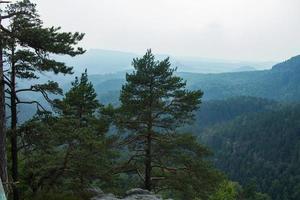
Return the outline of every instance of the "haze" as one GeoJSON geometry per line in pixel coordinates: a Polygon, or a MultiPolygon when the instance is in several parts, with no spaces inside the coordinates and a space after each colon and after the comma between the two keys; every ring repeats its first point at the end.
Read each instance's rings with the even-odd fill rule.
{"type": "Polygon", "coordinates": [[[39,12],[47,25],[57,25],[62,26],[64,30],[85,32],[86,36],[82,46],[88,49],[93,48],[125,51],[139,53],[144,53],[147,48],[151,48],[157,53],[207,58],[214,58],[235,60],[278,61],[283,60],[300,53],[300,0],[294,0],[80,0],[34,0],[38,5],[39,12]]]}

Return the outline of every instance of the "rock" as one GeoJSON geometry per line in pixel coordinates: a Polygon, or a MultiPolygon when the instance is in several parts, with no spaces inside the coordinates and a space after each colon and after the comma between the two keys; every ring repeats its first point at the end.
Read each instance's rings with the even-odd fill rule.
{"type": "Polygon", "coordinates": [[[105,194],[105,195],[93,197],[91,200],[120,200],[120,199],[116,197],[112,194],[105,194]]]}
{"type": "MultiPolygon", "coordinates": [[[[127,191],[124,198],[118,198],[116,197],[112,194],[103,194],[102,190],[98,190],[101,192],[99,194],[90,200],[164,200],[158,195],[156,195],[149,191],[137,188],[127,191]]],[[[94,189],[93,191],[95,191],[94,189]]],[[[170,198],[169,200],[171,200],[170,198]]]]}
{"type": "Polygon", "coordinates": [[[132,189],[128,191],[124,194],[126,194],[126,196],[137,195],[151,195],[152,193],[150,191],[141,189],[139,188],[134,188],[136,189],[132,189]]]}
{"type": "Polygon", "coordinates": [[[93,196],[94,194],[94,197],[90,200],[118,200],[118,198],[117,198],[112,194],[104,194],[104,192],[99,188],[91,188],[90,190],[89,188],[89,193],[90,191],[93,196]]]}
{"type": "Polygon", "coordinates": [[[0,200],[6,200],[5,192],[3,187],[1,177],[0,179],[0,200]]]}

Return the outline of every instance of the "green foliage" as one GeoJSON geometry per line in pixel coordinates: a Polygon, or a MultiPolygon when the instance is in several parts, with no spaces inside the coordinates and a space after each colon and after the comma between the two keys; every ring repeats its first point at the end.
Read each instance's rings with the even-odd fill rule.
{"type": "Polygon", "coordinates": [[[54,192],[51,192],[43,194],[38,194],[37,196],[29,198],[32,200],[46,200],[44,199],[49,200],[82,200],[82,198],[74,195],[75,194],[63,192],[61,193],[54,192]]]}
{"type": "MultiPolygon", "coordinates": [[[[297,185],[300,181],[299,176],[300,172],[299,159],[299,131],[300,105],[290,105],[288,106],[282,106],[272,110],[241,116],[234,120],[224,124],[211,127],[206,129],[202,137],[203,142],[213,149],[215,153],[215,162],[218,167],[227,173],[232,180],[238,181],[244,186],[254,179],[256,182],[257,190],[269,194],[274,200],[281,199],[297,200],[299,198],[297,185]]],[[[260,194],[260,198],[267,198],[260,194]]]]}
{"type": "Polygon", "coordinates": [[[93,87],[92,83],[88,81],[87,69],[86,71],[85,69],[85,74],[84,72],[79,80],[77,76],[72,84],[72,88],[65,94],[65,96],[62,101],[58,102],[57,103],[56,107],[60,109],[64,115],[71,115],[82,119],[94,115],[96,111],[100,108],[100,105],[97,99],[96,100],[97,95],[93,87]]]}
{"type": "Polygon", "coordinates": [[[106,136],[109,126],[109,121],[101,113],[101,107],[96,98],[93,87],[87,78],[87,73],[85,72],[80,79],[76,78],[73,86],[61,101],[56,102],[58,111],[57,115],[42,114],[37,116],[25,124],[21,130],[24,147],[22,151],[23,165],[23,181],[27,197],[33,196],[41,194],[47,194],[51,190],[64,192],[73,192],[81,196],[84,194],[86,189],[94,184],[104,187],[112,180],[113,174],[111,171],[112,164],[117,155],[113,150],[112,146],[115,140],[114,136],[106,136]],[[85,105],[75,99],[84,100],[85,105]]]}
{"type": "Polygon", "coordinates": [[[4,55],[7,61],[6,78],[7,89],[9,96],[15,96],[17,100],[16,104],[36,104],[39,110],[45,110],[45,106],[40,102],[36,101],[36,99],[31,97],[29,101],[22,101],[20,97],[24,92],[33,94],[36,93],[40,94],[44,99],[50,103],[52,102],[48,94],[58,95],[63,94],[57,82],[49,81],[45,83],[33,84],[32,79],[39,79],[42,74],[50,72],[56,74],[72,74],[72,67],[67,66],[65,63],[57,61],[51,57],[56,54],[74,56],[84,53],[84,50],[76,45],[83,39],[84,34],[79,33],[61,32],[59,28],[48,28],[44,26],[36,9],[36,5],[28,0],[24,0],[9,4],[7,8],[3,12],[11,17],[7,26],[3,32],[6,39],[4,51],[4,55]],[[18,88],[16,91],[16,84],[22,79],[28,81],[29,84],[24,88],[18,88]]]}
{"type": "Polygon", "coordinates": [[[216,171],[209,164],[205,159],[209,154],[208,150],[199,144],[196,138],[190,134],[181,134],[176,132],[178,128],[192,121],[201,101],[202,91],[190,91],[185,89],[186,83],[181,78],[174,75],[175,69],[172,69],[168,58],[162,61],[156,61],[154,56],[149,49],[146,54],[141,58],[134,59],[133,64],[135,71],[126,75],[126,82],[122,88],[120,97],[121,105],[116,114],[116,121],[119,128],[126,130],[124,135],[125,139],[124,143],[129,152],[128,161],[127,163],[130,169],[136,173],[143,181],[146,189],[168,193],[173,192],[175,198],[179,198],[192,199],[196,196],[206,198],[208,194],[214,190],[216,185],[222,176],[216,171]]]}
{"type": "Polygon", "coordinates": [[[240,97],[235,97],[223,100],[215,100],[205,101],[202,103],[201,108],[197,111],[196,116],[195,123],[194,123],[188,127],[194,132],[192,133],[198,134],[202,132],[206,128],[215,124],[220,124],[225,123],[234,119],[239,116],[253,113],[266,111],[271,109],[278,104],[274,101],[255,97],[243,96],[238,96],[240,97]]]}
{"type": "Polygon", "coordinates": [[[221,183],[218,189],[214,194],[209,197],[209,200],[237,200],[239,195],[240,190],[241,190],[240,186],[236,183],[228,181],[225,181],[221,183]]]}
{"type": "Polygon", "coordinates": [[[205,199],[214,192],[218,183],[223,180],[223,175],[212,166],[205,158],[211,155],[211,152],[198,142],[198,138],[191,134],[172,134],[170,138],[161,141],[153,145],[154,152],[158,152],[155,155],[153,167],[153,177],[165,177],[162,179],[157,181],[157,190],[167,194],[168,198],[181,199],[193,199],[196,197],[205,199]]]}

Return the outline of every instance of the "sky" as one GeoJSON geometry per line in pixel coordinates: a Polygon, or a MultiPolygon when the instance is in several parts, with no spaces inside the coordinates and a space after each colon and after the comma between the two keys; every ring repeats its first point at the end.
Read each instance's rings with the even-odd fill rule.
{"type": "Polygon", "coordinates": [[[184,56],[233,60],[264,61],[279,61],[300,54],[300,0],[32,0],[37,3],[39,12],[46,25],[60,26],[66,31],[78,31],[86,33],[85,40],[80,44],[88,49],[93,48],[124,51],[138,53],[143,53],[146,49],[150,48],[156,53],[184,56]]]}

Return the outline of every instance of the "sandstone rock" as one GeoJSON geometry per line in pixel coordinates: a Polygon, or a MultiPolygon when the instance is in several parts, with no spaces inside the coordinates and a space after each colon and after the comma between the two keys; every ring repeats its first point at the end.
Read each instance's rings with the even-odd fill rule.
{"type": "Polygon", "coordinates": [[[126,194],[126,196],[137,195],[151,195],[152,193],[150,191],[141,189],[139,188],[134,188],[136,189],[132,189],[128,191],[124,194],[126,194]]]}
{"type": "MultiPolygon", "coordinates": [[[[127,191],[124,198],[118,198],[116,197],[112,194],[104,194],[101,190],[97,190],[99,191],[95,197],[90,200],[164,200],[158,195],[156,195],[149,191],[137,188],[127,191]]],[[[171,200],[170,198],[169,200],[171,200]]]]}

